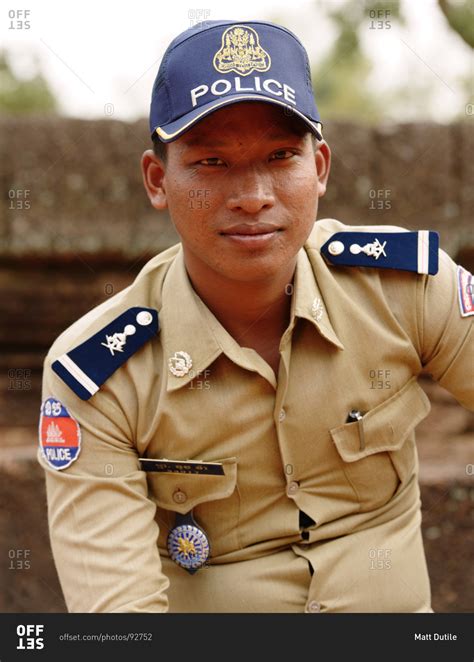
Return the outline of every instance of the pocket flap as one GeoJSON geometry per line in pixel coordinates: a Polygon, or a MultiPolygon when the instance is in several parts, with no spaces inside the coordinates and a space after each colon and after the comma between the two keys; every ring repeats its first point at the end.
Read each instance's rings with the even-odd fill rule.
{"type": "Polygon", "coordinates": [[[228,497],[233,493],[236,487],[237,475],[237,460],[235,457],[218,460],[212,460],[212,464],[221,464],[224,472],[220,475],[213,473],[185,473],[179,472],[173,473],[147,472],[147,478],[149,486],[153,493],[154,500],[159,507],[183,514],[188,512],[198,505],[205,502],[214,501],[228,497]]]}
{"type": "Polygon", "coordinates": [[[400,449],[410,433],[422,419],[426,417],[431,408],[430,401],[418,383],[417,378],[413,377],[403,388],[387,400],[365,414],[360,421],[343,424],[329,431],[342,459],[347,462],[353,462],[375,453],[386,451],[395,451],[400,449]]]}

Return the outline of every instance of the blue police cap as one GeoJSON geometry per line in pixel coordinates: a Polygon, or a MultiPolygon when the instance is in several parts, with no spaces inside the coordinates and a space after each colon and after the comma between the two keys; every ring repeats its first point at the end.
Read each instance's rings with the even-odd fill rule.
{"type": "Polygon", "coordinates": [[[183,32],[173,40],[165,52],[153,87],[150,114],[150,132],[164,142],[170,142],[176,139],[197,122],[224,106],[245,101],[256,101],[272,103],[283,107],[288,113],[300,118],[318,138],[322,139],[320,117],[315,103],[307,53],[298,38],[287,29],[272,23],[260,21],[240,22],[222,20],[202,22],[183,32]]]}

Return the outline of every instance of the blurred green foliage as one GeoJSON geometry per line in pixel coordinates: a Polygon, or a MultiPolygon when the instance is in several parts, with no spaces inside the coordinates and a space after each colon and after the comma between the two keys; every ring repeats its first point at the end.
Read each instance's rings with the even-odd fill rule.
{"type": "Polygon", "coordinates": [[[439,7],[445,16],[449,24],[470,47],[474,49],[474,5],[473,0],[438,0],[439,7]]]}
{"type": "Polygon", "coordinates": [[[346,0],[335,7],[327,9],[327,2],[319,3],[320,7],[332,21],[336,29],[336,37],[328,53],[313,70],[313,85],[317,91],[318,107],[322,116],[334,119],[354,118],[369,123],[375,123],[386,114],[388,99],[382,96],[369,85],[369,77],[373,68],[373,62],[362,52],[360,35],[362,29],[374,29],[378,22],[388,21],[390,26],[381,29],[392,29],[393,22],[404,23],[404,19],[401,13],[399,0],[392,2],[381,2],[377,1],[361,2],[346,0]]]}
{"type": "MultiPolygon", "coordinates": [[[[313,85],[317,93],[318,107],[322,118],[347,119],[373,124],[389,117],[397,120],[397,112],[408,106],[413,114],[422,116],[435,90],[434,81],[417,81],[415,86],[411,80],[400,84],[395,81],[391,90],[383,92],[374,88],[369,80],[375,64],[364,52],[361,43],[362,31],[381,29],[389,30],[406,23],[399,0],[388,1],[372,0],[346,0],[336,3],[319,0],[317,5],[320,11],[327,15],[336,29],[336,35],[328,54],[313,67],[313,85]]],[[[474,39],[474,0],[438,0],[439,5],[446,17],[451,28],[455,31],[471,46],[474,39]]],[[[460,81],[468,102],[472,94],[468,82],[462,77],[460,81]]],[[[465,119],[465,103],[460,103],[459,119],[465,119]]]]}
{"type": "Polygon", "coordinates": [[[16,77],[9,64],[7,54],[0,52],[0,112],[5,113],[10,113],[55,112],[57,111],[57,102],[45,79],[39,72],[31,78],[24,80],[16,77]]]}

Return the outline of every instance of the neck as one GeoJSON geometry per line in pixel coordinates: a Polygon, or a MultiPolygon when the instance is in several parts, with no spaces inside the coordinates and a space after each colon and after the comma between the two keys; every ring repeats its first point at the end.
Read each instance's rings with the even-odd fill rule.
{"type": "Polygon", "coordinates": [[[195,291],[219,321],[241,346],[252,346],[256,338],[266,338],[279,339],[289,324],[291,304],[291,292],[287,287],[293,280],[296,263],[296,256],[282,273],[257,281],[235,281],[213,271],[206,265],[198,264],[185,253],[185,262],[188,275],[195,291]]]}

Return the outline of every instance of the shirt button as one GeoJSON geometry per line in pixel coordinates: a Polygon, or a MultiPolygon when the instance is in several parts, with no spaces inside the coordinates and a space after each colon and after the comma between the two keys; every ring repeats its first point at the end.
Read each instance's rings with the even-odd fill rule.
{"type": "Polygon", "coordinates": [[[335,256],[340,255],[343,251],[344,253],[344,245],[342,242],[338,241],[334,241],[329,244],[328,249],[328,250],[330,254],[335,256]]]}
{"type": "Polygon", "coordinates": [[[148,311],[141,311],[137,314],[136,319],[137,323],[142,326],[148,326],[153,321],[153,317],[151,313],[148,311]]]}
{"type": "Polygon", "coordinates": [[[318,602],[313,600],[314,601],[309,602],[308,606],[307,607],[307,611],[310,613],[319,613],[321,608],[319,603],[318,602]]]}
{"type": "Polygon", "coordinates": [[[286,413],[284,409],[282,408],[279,413],[279,421],[282,422],[286,417],[286,413]]]}
{"type": "Polygon", "coordinates": [[[287,494],[288,496],[292,496],[296,494],[299,490],[299,486],[298,482],[294,481],[292,481],[288,484],[287,489],[287,494]]]}
{"type": "Polygon", "coordinates": [[[178,490],[173,493],[173,499],[176,503],[180,504],[186,502],[187,498],[186,494],[182,491],[178,490]]]}

